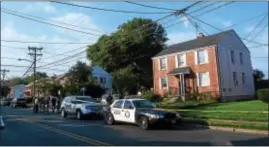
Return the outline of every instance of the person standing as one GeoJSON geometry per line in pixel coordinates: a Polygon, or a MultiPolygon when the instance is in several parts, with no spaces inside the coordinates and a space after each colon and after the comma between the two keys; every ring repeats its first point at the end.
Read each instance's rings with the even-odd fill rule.
{"type": "Polygon", "coordinates": [[[34,103],[34,113],[38,113],[38,108],[39,110],[38,105],[39,101],[38,98],[35,98],[34,103]]]}
{"type": "Polygon", "coordinates": [[[52,101],[51,99],[52,105],[52,112],[55,112],[56,106],[56,101],[57,101],[55,97],[52,97],[52,101]]]}
{"type": "Polygon", "coordinates": [[[110,105],[111,105],[113,101],[113,98],[110,93],[106,99],[107,103],[110,105]]]}

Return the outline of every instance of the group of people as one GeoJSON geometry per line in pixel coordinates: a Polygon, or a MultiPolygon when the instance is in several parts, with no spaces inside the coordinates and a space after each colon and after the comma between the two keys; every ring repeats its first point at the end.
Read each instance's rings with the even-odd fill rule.
{"type": "Polygon", "coordinates": [[[59,111],[60,109],[61,102],[61,98],[58,97],[48,96],[46,97],[35,98],[33,110],[36,113],[38,113],[40,109],[41,110],[44,112],[49,112],[49,109],[53,110],[52,111],[52,112],[59,111]]]}

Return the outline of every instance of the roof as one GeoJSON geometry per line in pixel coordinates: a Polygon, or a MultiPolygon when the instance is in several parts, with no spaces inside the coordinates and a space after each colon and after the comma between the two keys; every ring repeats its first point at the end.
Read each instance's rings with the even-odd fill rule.
{"type": "Polygon", "coordinates": [[[176,68],[171,71],[167,74],[172,75],[173,75],[181,73],[189,74],[190,72],[190,68],[188,67],[182,67],[180,68],[176,68]]]}
{"type": "Polygon", "coordinates": [[[206,36],[205,36],[202,38],[196,38],[196,39],[184,42],[172,45],[160,52],[156,55],[153,57],[157,57],[160,56],[174,53],[179,52],[195,49],[197,48],[209,46],[218,44],[221,39],[229,33],[231,33],[235,31],[233,30],[226,30],[228,31],[221,32],[217,34],[206,36]]]}

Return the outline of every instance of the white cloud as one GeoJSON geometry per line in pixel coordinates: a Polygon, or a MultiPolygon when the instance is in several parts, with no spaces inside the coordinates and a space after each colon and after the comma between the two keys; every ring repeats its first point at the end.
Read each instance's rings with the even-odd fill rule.
{"type": "Polygon", "coordinates": [[[183,24],[184,24],[186,28],[188,28],[189,22],[189,20],[187,16],[183,15],[182,16],[181,18],[180,16],[181,20],[182,22],[183,20],[183,24]]]}
{"type": "Polygon", "coordinates": [[[222,23],[223,27],[225,28],[230,26],[234,24],[230,21],[226,21],[222,23]]]}
{"type": "MultiPolygon", "coordinates": [[[[66,55],[61,55],[49,54],[52,53],[61,54],[61,53],[75,49],[87,45],[81,44],[70,44],[66,45],[52,44],[42,45],[34,43],[29,44],[25,44],[12,42],[2,42],[2,57],[15,58],[13,59],[8,59],[4,58],[1,60],[3,65],[12,65],[27,66],[31,63],[15,60],[19,58],[24,58],[31,59],[27,54],[28,52],[27,47],[30,46],[43,47],[42,55],[40,62],[37,62],[37,66],[43,65],[63,58],[69,55],[76,54],[84,49],[78,49],[66,55]],[[22,48],[22,49],[14,49],[17,47],[22,48]],[[54,56],[53,58],[45,59],[52,56],[54,56]],[[7,46],[13,46],[11,47],[5,47],[7,46]],[[26,50],[21,50],[24,48],[26,50]]],[[[1,32],[2,40],[17,40],[30,41],[53,42],[80,42],[68,39],[61,36],[46,36],[42,35],[38,36],[32,36],[19,32],[13,27],[12,23],[7,23],[9,24],[2,27],[1,32]]],[[[71,61],[73,61],[65,64],[66,65],[51,65],[50,69],[38,69],[39,71],[43,71],[48,73],[48,75],[58,74],[62,73],[67,70],[74,64],[78,61],[86,61],[86,54],[84,53],[74,58],[65,60],[64,62],[71,61]],[[59,70],[52,70],[57,69],[59,70]]],[[[8,77],[18,76],[22,76],[22,74],[26,71],[27,67],[15,67],[5,66],[3,67],[10,70],[8,77]]],[[[63,62],[60,62],[56,64],[62,64],[63,62]]]]}
{"type": "Polygon", "coordinates": [[[42,11],[48,13],[53,13],[57,12],[57,10],[51,3],[47,2],[34,2],[30,4],[21,11],[26,12],[42,11]]]}
{"type": "Polygon", "coordinates": [[[191,40],[196,38],[196,34],[193,32],[175,32],[177,33],[172,33],[168,34],[169,41],[168,39],[167,44],[170,45],[183,42],[186,41],[191,40]]]}

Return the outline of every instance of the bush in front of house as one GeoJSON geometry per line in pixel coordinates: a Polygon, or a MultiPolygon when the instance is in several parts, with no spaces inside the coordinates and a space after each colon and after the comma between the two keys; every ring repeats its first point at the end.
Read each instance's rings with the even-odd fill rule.
{"type": "Polygon", "coordinates": [[[142,96],[147,99],[154,102],[159,102],[161,100],[161,96],[157,94],[156,94],[152,91],[146,91],[142,93],[142,96]]]}
{"type": "Polygon", "coordinates": [[[260,89],[256,91],[258,92],[257,93],[258,99],[267,103],[269,103],[269,89],[260,89]]]}
{"type": "Polygon", "coordinates": [[[26,97],[24,98],[27,104],[29,104],[33,102],[33,101],[32,97],[26,97]]]}

